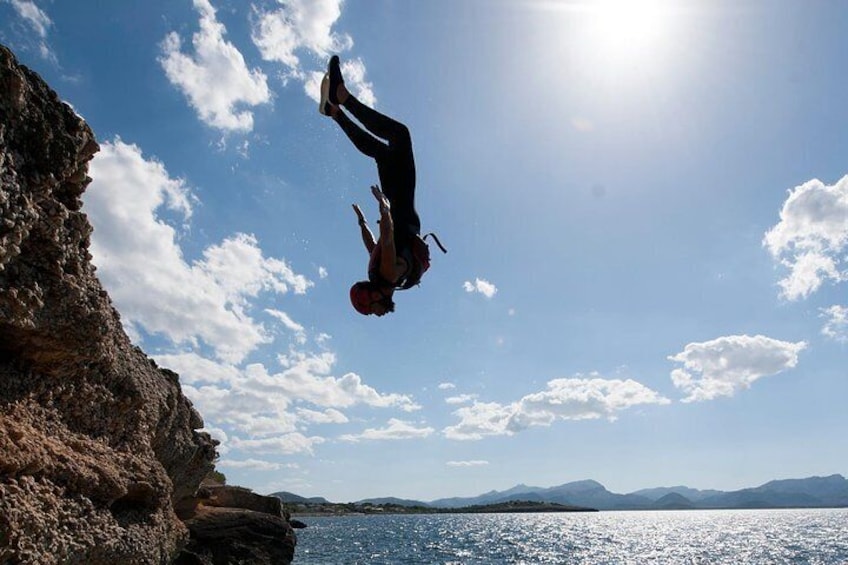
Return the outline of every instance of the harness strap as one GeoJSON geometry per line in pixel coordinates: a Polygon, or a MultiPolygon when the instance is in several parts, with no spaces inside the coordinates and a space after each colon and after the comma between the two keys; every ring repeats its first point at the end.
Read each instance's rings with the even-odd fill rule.
{"type": "Polygon", "coordinates": [[[448,252],[445,248],[441,243],[438,238],[436,234],[432,232],[429,233],[425,235],[424,235],[422,239],[426,242],[427,237],[432,236],[432,237],[441,251],[446,254],[448,252]]]}

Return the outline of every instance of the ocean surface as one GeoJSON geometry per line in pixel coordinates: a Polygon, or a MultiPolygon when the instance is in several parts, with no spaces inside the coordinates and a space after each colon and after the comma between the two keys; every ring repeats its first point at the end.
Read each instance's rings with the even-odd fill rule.
{"type": "Polygon", "coordinates": [[[391,515],[324,517],[297,517],[309,526],[297,531],[298,540],[294,565],[415,564],[685,564],[848,564],[848,509],[793,509],[789,510],[732,510],[642,511],[586,513],[391,515]]]}

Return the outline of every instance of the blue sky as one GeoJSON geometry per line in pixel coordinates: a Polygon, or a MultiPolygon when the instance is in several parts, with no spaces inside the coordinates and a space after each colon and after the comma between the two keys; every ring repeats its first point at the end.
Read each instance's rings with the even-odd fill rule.
{"type": "Polygon", "coordinates": [[[218,467],[230,481],[264,493],[283,490],[342,502],[383,495],[429,500],[507,489],[520,482],[544,487],[592,477],[616,492],[676,484],[729,490],[784,478],[847,472],[848,386],[848,165],[846,161],[848,6],[837,2],[747,1],[436,0],[428,2],[366,0],[76,2],[0,0],[0,38],[89,122],[100,143],[83,206],[94,228],[91,254],[129,334],[157,362],[180,373],[183,388],[221,444],[218,467]],[[331,53],[340,53],[348,85],[360,98],[409,125],[418,171],[417,205],[425,231],[436,231],[450,253],[437,253],[420,287],[397,296],[397,312],[381,319],[360,316],[348,305],[348,287],[366,275],[367,259],[350,205],[359,202],[373,226],[379,214],[367,187],[377,181],[375,165],[356,151],[333,122],[317,113],[318,83],[331,53]]]}

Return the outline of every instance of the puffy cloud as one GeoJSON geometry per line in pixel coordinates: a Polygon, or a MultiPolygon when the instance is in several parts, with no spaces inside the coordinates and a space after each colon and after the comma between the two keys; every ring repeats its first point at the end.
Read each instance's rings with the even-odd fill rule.
{"type": "MultiPolygon", "coordinates": [[[[296,416],[287,409],[293,400],[284,394],[265,391],[243,380],[230,387],[211,385],[198,386],[183,384],[183,391],[203,416],[205,421],[231,430],[235,433],[247,434],[253,437],[267,436],[295,432],[299,422],[296,416]]],[[[234,447],[231,439],[227,445],[234,447]]]]}
{"type": "Polygon", "coordinates": [[[421,409],[409,396],[393,393],[383,394],[363,383],[361,377],[354,373],[348,373],[340,377],[326,376],[335,360],[335,356],[329,352],[318,355],[298,355],[282,373],[271,375],[260,365],[251,365],[248,372],[252,381],[264,389],[276,391],[289,397],[312,403],[321,407],[344,408],[359,404],[383,408],[398,408],[407,412],[421,409]]]}
{"type": "MultiPolygon", "coordinates": [[[[325,66],[330,56],[348,51],[353,45],[353,40],[349,35],[332,31],[341,14],[342,0],[279,0],[279,6],[272,10],[255,8],[251,36],[263,59],[280,63],[284,66],[283,79],[287,81],[293,78],[303,82],[305,93],[317,103],[320,98],[320,83],[325,71],[325,66]],[[320,61],[320,70],[306,69],[298,53],[310,54],[310,59],[320,61]]],[[[342,57],[342,70],[347,88],[365,104],[373,107],[376,103],[372,85],[365,79],[366,69],[361,59],[346,59],[342,57]]]]}
{"type": "Polygon", "coordinates": [[[222,459],[216,463],[216,468],[224,468],[243,469],[259,471],[276,471],[286,469],[298,469],[298,464],[286,464],[254,459],[237,460],[222,459]]]}
{"type": "Polygon", "coordinates": [[[144,158],[139,147],[118,140],[105,142],[91,164],[92,182],[84,195],[85,209],[94,228],[91,250],[100,278],[121,313],[127,331],[138,341],[140,327],[149,333],[162,335],[174,343],[195,346],[201,341],[213,348],[220,359],[235,364],[258,346],[271,341],[271,336],[250,314],[252,302],[261,292],[302,294],[314,283],[294,272],[284,260],[264,257],[255,236],[238,233],[205,250],[201,259],[192,263],[186,261],[177,242],[177,231],[162,218],[165,214],[179,214],[185,222],[190,219],[195,198],[183,179],[171,179],[162,163],[144,158]]]}
{"type": "Polygon", "coordinates": [[[848,307],[839,305],[834,305],[827,308],[820,309],[821,315],[827,321],[822,329],[822,334],[839,342],[848,342],[848,307]]]}
{"type": "Polygon", "coordinates": [[[445,428],[443,432],[447,438],[458,440],[474,440],[493,435],[511,435],[532,426],[548,426],[558,420],[575,420],[605,418],[615,420],[619,411],[634,406],[646,404],[669,404],[669,400],[634,380],[603,379],[593,373],[592,378],[562,378],[549,381],[546,390],[525,396],[516,402],[508,404],[474,402],[471,406],[461,407],[453,413],[461,419],[458,424],[445,428]]]}
{"type": "Polygon", "coordinates": [[[463,404],[472,401],[476,399],[478,395],[474,394],[462,394],[446,398],[445,401],[448,404],[463,404]]]}
{"type": "Polygon", "coordinates": [[[443,390],[448,390],[453,389],[457,386],[453,383],[447,382],[443,382],[438,385],[438,389],[443,390]]]}
{"type": "Polygon", "coordinates": [[[222,130],[247,132],[253,129],[253,113],[245,108],[270,102],[271,95],[265,75],[259,69],[249,70],[243,56],[235,46],[224,39],[227,30],[216,18],[216,11],[208,0],[194,0],[194,6],[200,15],[200,30],[192,36],[193,55],[182,53],[182,40],[176,32],[169,33],[161,44],[162,54],[159,60],[170,82],[184,93],[202,121],[208,125],[222,130]]]}
{"type": "Polygon", "coordinates": [[[341,424],[349,422],[348,418],[344,414],[337,410],[330,408],[323,411],[316,411],[303,408],[299,408],[297,411],[297,416],[302,419],[310,423],[323,424],[333,423],[334,424],[341,424]]]}
{"type": "Polygon", "coordinates": [[[362,440],[396,440],[426,438],[434,432],[434,429],[430,427],[417,428],[410,422],[392,418],[386,427],[378,429],[372,428],[366,429],[362,434],[347,434],[339,437],[345,441],[356,442],[362,440]]]}
{"type": "Polygon", "coordinates": [[[341,14],[342,0],[280,0],[280,6],[275,10],[265,11],[255,8],[255,19],[252,31],[252,39],[265,60],[278,62],[295,71],[302,65],[296,51],[304,49],[324,59],[335,53],[348,50],[353,46],[353,40],[349,35],[333,33],[332,29],[341,14]]]}
{"type": "Polygon", "coordinates": [[[466,292],[471,293],[477,292],[490,299],[497,293],[497,289],[495,285],[483,279],[476,278],[474,283],[467,281],[464,282],[463,287],[466,292]]]}
{"type": "Polygon", "coordinates": [[[465,461],[449,461],[445,464],[450,467],[469,467],[484,466],[489,464],[489,462],[485,460],[469,460],[465,461]]]}
{"type": "Polygon", "coordinates": [[[284,435],[274,437],[259,439],[250,439],[232,438],[231,445],[235,449],[259,453],[283,455],[287,455],[299,453],[307,453],[312,454],[314,446],[325,442],[325,439],[317,436],[308,437],[300,433],[289,433],[284,435]]]}
{"type": "Polygon", "coordinates": [[[830,187],[815,178],[791,190],[780,213],[780,222],[765,234],[763,244],[775,259],[789,269],[789,274],[779,282],[783,296],[790,300],[805,298],[815,291],[826,281],[840,282],[848,279],[848,274],[843,270],[848,243],[848,175],[830,187]]]}
{"type": "Polygon", "coordinates": [[[292,351],[282,372],[271,374],[262,364],[254,363],[240,369],[224,363],[218,365],[193,353],[156,356],[157,363],[180,373],[184,393],[195,405],[207,421],[253,437],[270,436],[294,432],[306,424],[346,423],[349,419],[337,409],[360,405],[376,408],[392,408],[410,412],[421,408],[409,396],[393,393],[382,393],[363,383],[359,375],[349,374],[339,378],[329,375],[335,360],[333,353],[310,354],[292,351]],[[302,406],[304,402],[320,409],[302,406]],[[300,404],[295,410],[291,407],[296,403],[300,404]]]}
{"type": "Polygon", "coordinates": [[[737,335],[722,337],[707,342],[687,344],[683,351],[667,359],[683,364],[683,368],[672,370],[671,377],[674,385],[688,395],[681,401],[686,402],[709,400],[722,396],[733,396],[737,391],[750,388],[751,384],[762,377],[773,375],[796,366],[799,353],[807,346],[806,342],[786,342],[759,335],[754,336],[737,335]]]}
{"type": "Polygon", "coordinates": [[[182,383],[193,385],[201,383],[215,384],[220,383],[227,384],[237,381],[241,371],[235,366],[227,363],[216,362],[203,357],[195,352],[185,352],[176,354],[159,354],[152,357],[161,366],[166,367],[178,373],[182,383]]]}

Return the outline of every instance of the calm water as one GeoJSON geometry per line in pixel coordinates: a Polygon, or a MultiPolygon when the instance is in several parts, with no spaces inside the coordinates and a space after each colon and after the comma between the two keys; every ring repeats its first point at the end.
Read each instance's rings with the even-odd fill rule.
{"type": "Polygon", "coordinates": [[[301,518],[309,527],[299,531],[294,565],[413,564],[662,564],[848,564],[848,509],[819,510],[744,510],[580,513],[576,514],[483,514],[353,516],[326,518],[301,518]]]}

